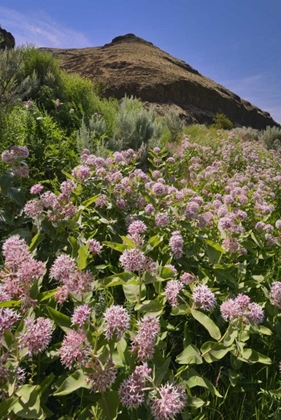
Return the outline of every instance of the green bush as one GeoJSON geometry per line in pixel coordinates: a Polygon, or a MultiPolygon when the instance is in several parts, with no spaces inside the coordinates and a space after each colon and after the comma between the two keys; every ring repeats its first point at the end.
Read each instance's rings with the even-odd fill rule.
{"type": "Polygon", "coordinates": [[[233,128],[233,124],[225,114],[221,113],[217,113],[213,121],[213,122],[212,126],[217,129],[220,129],[229,130],[233,128]]]}
{"type": "Polygon", "coordinates": [[[265,145],[267,149],[276,149],[280,148],[281,144],[281,128],[274,126],[273,127],[267,126],[265,130],[261,132],[261,139],[265,145]]]}
{"type": "Polygon", "coordinates": [[[161,134],[161,128],[160,124],[156,122],[156,115],[152,107],[147,111],[138,99],[132,97],[130,98],[126,96],[120,101],[119,110],[116,120],[116,124],[113,136],[109,143],[109,147],[115,150],[120,150],[128,148],[132,148],[136,150],[143,144],[147,145],[151,139],[159,139],[161,134]]]}
{"type": "Polygon", "coordinates": [[[179,115],[177,112],[171,109],[164,117],[164,125],[167,127],[168,131],[168,137],[170,142],[175,142],[179,140],[182,134],[184,124],[179,115]]]}

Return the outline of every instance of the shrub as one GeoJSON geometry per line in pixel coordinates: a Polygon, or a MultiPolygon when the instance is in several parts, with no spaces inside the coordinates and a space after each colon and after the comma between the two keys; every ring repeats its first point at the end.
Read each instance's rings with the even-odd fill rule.
{"type": "Polygon", "coordinates": [[[281,144],[281,128],[276,126],[271,127],[267,125],[266,130],[265,130],[261,132],[261,139],[265,145],[267,149],[276,149],[280,148],[281,144]]]}
{"type": "Polygon", "coordinates": [[[221,113],[217,113],[213,121],[213,122],[212,126],[217,129],[220,129],[229,130],[233,128],[233,124],[225,114],[221,113]]]}
{"type": "Polygon", "coordinates": [[[160,138],[161,129],[160,125],[156,121],[156,115],[152,107],[147,111],[143,106],[141,102],[133,97],[129,98],[126,96],[120,101],[118,114],[116,118],[116,124],[112,138],[109,143],[109,147],[115,150],[120,150],[130,148],[137,150],[143,144],[147,145],[152,138],[160,138]]]}
{"type": "Polygon", "coordinates": [[[168,141],[173,142],[175,142],[179,140],[182,134],[184,124],[179,115],[177,112],[171,109],[164,117],[164,124],[167,128],[169,133],[168,137],[168,141]]]}

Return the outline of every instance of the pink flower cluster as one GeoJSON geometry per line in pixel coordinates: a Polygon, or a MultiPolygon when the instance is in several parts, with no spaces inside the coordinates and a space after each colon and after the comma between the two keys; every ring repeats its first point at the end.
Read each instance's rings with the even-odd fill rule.
{"type": "Polygon", "coordinates": [[[93,358],[92,360],[86,363],[86,367],[88,372],[87,380],[85,381],[91,385],[91,391],[98,392],[105,392],[114,382],[116,378],[117,372],[116,367],[111,358],[109,358],[103,368],[100,362],[97,358],[93,358]]]}
{"type": "MultiPolygon", "coordinates": [[[[77,211],[77,207],[72,203],[70,195],[74,190],[76,188],[76,184],[71,180],[63,181],[60,187],[61,192],[58,196],[52,192],[48,191],[42,194],[38,198],[30,200],[25,204],[24,211],[27,215],[33,218],[40,216],[45,216],[52,222],[56,222],[62,220],[67,220],[71,218],[75,215],[77,211]]],[[[39,184],[35,184],[30,190],[32,194],[38,194],[43,190],[43,186],[39,184]]]]}
{"type": "Polygon", "coordinates": [[[273,282],[270,291],[270,299],[272,304],[278,308],[281,308],[281,282],[277,281],[275,282],[273,282]]]}
{"type": "Polygon", "coordinates": [[[107,339],[111,339],[115,333],[118,341],[123,337],[126,330],[128,330],[130,325],[130,318],[128,313],[126,309],[119,305],[111,305],[106,311],[104,316],[105,320],[105,335],[107,339]]]}
{"type": "Polygon", "coordinates": [[[132,343],[131,351],[137,353],[137,358],[141,361],[148,360],[152,358],[157,337],[157,336],[160,331],[160,323],[158,318],[154,318],[149,315],[145,315],[137,324],[139,328],[137,335],[133,338],[132,343]]]}
{"type": "Polygon", "coordinates": [[[181,281],[177,280],[171,280],[167,282],[165,289],[165,294],[168,301],[171,305],[172,306],[177,306],[178,304],[178,296],[180,292],[184,287],[184,285],[181,281]]]}
{"type": "Polygon", "coordinates": [[[139,407],[144,401],[145,395],[144,390],[146,382],[149,377],[151,370],[145,362],[143,365],[137,366],[132,374],[126,379],[122,383],[118,391],[121,402],[124,406],[130,409],[139,407]]]}
{"type": "Polygon", "coordinates": [[[84,332],[72,330],[68,332],[63,341],[61,347],[59,351],[61,361],[63,365],[70,369],[76,362],[80,366],[86,363],[87,359],[89,355],[90,347],[86,336],[84,332]]]}
{"type": "Polygon", "coordinates": [[[178,384],[169,383],[160,386],[157,390],[157,396],[152,400],[151,405],[151,410],[153,417],[157,420],[170,420],[174,419],[176,415],[180,413],[183,409],[186,403],[187,398],[186,393],[183,387],[178,384]]]}
{"type": "Polygon", "coordinates": [[[229,299],[221,304],[220,309],[222,316],[226,321],[231,321],[240,318],[244,323],[248,323],[248,317],[254,322],[258,324],[262,323],[264,318],[264,313],[262,308],[256,302],[251,302],[249,297],[243,294],[239,294],[235,299],[229,299]]]}
{"type": "Polygon", "coordinates": [[[205,311],[211,311],[216,305],[216,298],[213,292],[212,293],[208,286],[204,285],[196,285],[193,290],[192,297],[196,307],[205,311]]]}
{"type": "Polygon", "coordinates": [[[31,256],[26,242],[17,235],[13,235],[3,243],[3,253],[5,260],[4,270],[0,271],[0,278],[3,282],[1,289],[2,296],[4,292],[7,296],[7,300],[15,298],[19,298],[24,299],[28,294],[33,281],[34,280],[43,276],[45,272],[45,265],[42,261],[37,261],[31,256]]]}
{"type": "Polygon", "coordinates": [[[50,274],[54,279],[63,284],[62,288],[58,288],[56,298],[61,304],[66,299],[69,293],[80,296],[85,292],[90,290],[93,283],[94,279],[90,271],[79,271],[76,265],[74,260],[70,256],[66,254],[62,254],[55,260],[50,270],[50,274]]]}
{"type": "Polygon", "coordinates": [[[44,351],[48,346],[51,340],[52,334],[52,328],[51,319],[40,317],[35,320],[31,318],[25,318],[24,323],[26,328],[26,332],[20,334],[19,342],[21,348],[28,348],[28,355],[36,355],[44,351]]]}
{"type": "Polygon", "coordinates": [[[83,326],[89,318],[89,316],[91,312],[91,310],[87,304],[83,304],[85,305],[80,305],[75,309],[71,318],[72,324],[73,325],[78,325],[81,329],[83,326]]]}
{"type": "Polygon", "coordinates": [[[0,308],[0,343],[2,338],[5,331],[6,330],[11,330],[14,325],[19,319],[20,318],[19,314],[12,309],[8,308],[0,308]]]}
{"type": "Polygon", "coordinates": [[[173,232],[169,242],[169,245],[171,249],[173,256],[177,259],[181,258],[183,254],[183,249],[184,241],[182,236],[180,232],[179,231],[175,231],[173,232]]]}

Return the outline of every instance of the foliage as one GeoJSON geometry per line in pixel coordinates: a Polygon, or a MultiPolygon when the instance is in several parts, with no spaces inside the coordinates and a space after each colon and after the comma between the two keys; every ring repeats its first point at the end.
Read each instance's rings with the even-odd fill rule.
{"type": "Polygon", "coordinates": [[[173,110],[170,110],[164,117],[164,123],[168,130],[169,134],[168,141],[172,142],[176,142],[180,140],[182,133],[184,125],[178,113],[173,110]]]}
{"type": "Polygon", "coordinates": [[[229,130],[233,128],[233,124],[225,114],[221,113],[217,113],[213,121],[213,122],[212,126],[217,129],[229,130]]]}
{"type": "Polygon", "coordinates": [[[116,120],[116,124],[113,135],[108,144],[110,149],[115,150],[122,150],[128,148],[132,148],[135,150],[139,149],[142,145],[148,145],[151,139],[152,140],[160,137],[161,130],[160,126],[156,121],[156,116],[153,108],[146,110],[140,101],[132,97],[130,98],[126,96],[120,101],[118,114],[116,120]]]}
{"type": "Polygon", "coordinates": [[[235,136],[241,140],[248,141],[261,141],[261,133],[259,130],[251,128],[252,127],[237,127],[233,129],[232,132],[235,136]]]}
{"type": "Polygon", "coordinates": [[[271,127],[267,125],[266,130],[261,131],[261,138],[267,148],[276,150],[276,149],[280,148],[281,144],[281,128],[276,126],[271,127]]]}
{"type": "MultiPolygon", "coordinates": [[[[234,420],[274,418],[280,413],[280,385],[279,372],[281,333],[280,327],[281,281],[279,264],[281,239],[280,194],[280,156],[263,148],[259,142],[253,143],[242,141],[230,133],[229,138],[215,148],[200,145],[185,139],[172,157],[158,147],[149,151],[150,170],[146,173],[138,168],[138,154],[131,150],[117,151],[107,160],[84,150],[80,162],[59,184],[56,192],[48,191],[48,183],[37,184],[32,187],[33,198],[25,203],[22,224],[15,233],[21,236],[6,236],[2,249],[0,334],[2,339],[0,380],[2,391],[0,418],[29,418],[118,419],[162,419],[169,411],[171,419],[205,419],[230,418],[234,420]]],[[[15,200],[23,187],[14,187],[17,178],[13,172],[16,165],[22,164],[27,149],[14,148],[2,155],[5,161],[14,160],[0,181],[2,195],[15,200]]],[[[8,214],[4,207],[1,211],[2,227],[9,225],[8,214]]],[[[47,131],[53,120],[44,118],[46,125],[40,128],[47,131]]],[[[34,149],[28,159],[32,163],[34,149]]]]}

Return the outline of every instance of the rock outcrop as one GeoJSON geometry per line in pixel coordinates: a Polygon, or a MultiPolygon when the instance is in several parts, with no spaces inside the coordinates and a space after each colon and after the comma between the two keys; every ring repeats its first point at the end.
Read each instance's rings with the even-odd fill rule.
{"type": "Polygon", "coordinates": [[[11,49],[15,48],[15,39],[13,35],[11,33],[0,27],[0,50],[7,49],[11,49]]]}
{"type": "Polygon", "coordinates": [[[77,73],[94,81],[105,83],[105,97],[111,97],[122,98],[125,94],[134,96],[149,104],[153,104],[160,114],[164,114],[170,108],[176,109],[187,123],[211,123],[217,113],[223,113],[237,126],[245,126],[263,130],[268,126],[279,125],[271,117],[269,113],[258,108],[227,89],[201,74],[187,63],[168,54],[149,42],[132,34],[115,37],[112,42],[101,47],[95,47],[79,49],[66,49],[44,48],[42,50],[48,51],[61,60],[61,66],[68,71],[77,73]]]}

